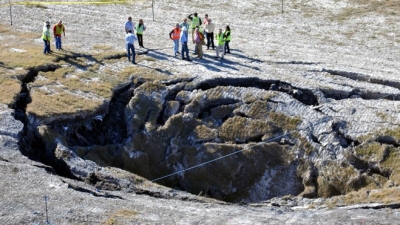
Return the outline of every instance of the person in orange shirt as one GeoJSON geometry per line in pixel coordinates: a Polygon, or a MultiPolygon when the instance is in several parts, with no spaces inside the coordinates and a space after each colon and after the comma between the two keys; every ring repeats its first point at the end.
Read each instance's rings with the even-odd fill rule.
{"type": "Polygon", "coordinates": [[[56,48],[59,50],[63,50],[61,43],[61,35],[63,34],[65,38],[65,29],[64,25],[63,25],[61,20],[59,20],[57,24],[55,24],[53,28],[53,32],[55,40],[56,48]]]}
{"type": "Polygon", "coordinates": [[[173,40],[174,44],[174,55],[176,58],[177,54],[181,54],[179,52],[179,47],[180,31],[180,26],[178,22],[175,27],[175,28],[172,29],[169,35],[171,40],[173,40]]]}

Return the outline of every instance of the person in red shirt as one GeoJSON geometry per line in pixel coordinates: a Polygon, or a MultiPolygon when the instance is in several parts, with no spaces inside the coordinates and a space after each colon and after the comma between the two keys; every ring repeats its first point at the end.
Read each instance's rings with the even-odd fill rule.
{"type": "Polygon", "coordinates": [[[61,20],[59,20],[57,24],[55,24],[53,28],[53,32],[55,40],[56,48],[59,50],[63,50],[61,43],[61,35],[63,34],[65,38],[65,29],[64,25],[63,25],[61,20]]]}
{"type": "Polygon", "coordinates": [[[174,44],[174,55],[176,58],[177,54],[181,54],[179,52],[179,47],[180,31],[180,26],[178,22],[175,27],[175,28],[172,29],[169,35],[171,40],[173,40],[174,44]]]}

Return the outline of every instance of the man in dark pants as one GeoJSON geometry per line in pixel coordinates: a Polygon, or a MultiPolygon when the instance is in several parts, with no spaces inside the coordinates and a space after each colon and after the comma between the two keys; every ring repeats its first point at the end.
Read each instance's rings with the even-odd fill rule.
{"type": "Polygon", "coordinates": [[[129,30],[125,37],[128,61],[131,61],[130,58],[131,53],[132,53],[132,63],[135,64],[136,64],[135,59],[135,54],[134,41],[137,40],[137,39],[133,33],[132,34],[132,30],[129,30]]]}
{"type": "Polygon", "coordinates": [[[187,44],[189,39],[187,30],[186,26],[183,26],[181,30],[180,36],[180,40],[182,48],[181,52],[182,60],[192,61],[191,60],[189,56],[188,44],[187,44]],[[186,58],[185,56],[186,54],[186,58]]]}
{"type": "Polygon", "coordinates": [[[231,30],[229,26],[227,25],[224,32],[225,46],[224,50],[225,54],[230,54],[230,48],[229,43],[231,39],[231,30]]]}
{"type": "Polygon", "coordinates": [[[214,42],[214,34],[213,34],[215,27],[211,20],[212,19],[208,19],[207,23],[206,21],[205,29],[207,36],[206,34],[207,40],[207,50],[209,50],[210,46],[211,46],[213,50],[215,49],[214,42]]]}

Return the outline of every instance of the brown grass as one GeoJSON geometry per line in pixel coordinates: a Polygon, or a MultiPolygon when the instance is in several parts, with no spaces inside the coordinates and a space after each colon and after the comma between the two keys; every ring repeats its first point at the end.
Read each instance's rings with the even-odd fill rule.
{"type": "Polygon", "coordinates": [[[54,94],[49,94],[39,90],[38,90],[31,93],[32,103],[28,105],[26,109],[27,113],[33,114],[39,117],[47,117],[55,115],[61,115],[70,114],[78,112],[88,113],[99,107],[103,104],[103,101],[97,100],[92,100],[84,98],[84,97],[66,92],[61,92],[54,94]]]}
{"type": "Polygon", "coordinates": [[[146,80],[165,80],[170,78],[171,77],[167,75],[150,68],[132,67],[125,67],[122,71],[118,73],[118,77],[123,80],[126,80],[131,77],[138,77],[142,78],[146,80]]]}
{"type": "Polygon", "coordinates": [[[11,106],[15,101],[17,96],[21,90],[21,82],[8,76],[0,70],[0,103],[3,103],[11,106]]]}
{"type": "Polygon", "coordinates": [[[93,48],[95,50],[108,51],[113,50],[113,47],[109,45],[103,44],[96,44],[98,45],[94,45],[93,48]]]}
{"type": "MultiPolygon", "coordinates": [[[[112,51],[111,47],[107,45],[94,45],[95,54],[80,53],[71,51],[57,51],[52,54],[46,55],[42,53],[43,49],[42,43],[38,44],[34,40],[40,37],[40,33],[25,33],[13,31],[10,26],[0,24],[0,65],[0,102],[12,106],[21,90],[21,80],[28,74],[29,70],[47,70],[48,65],[58,68],[54,71],[39,71],[38,76],[33,83],[28,84],[31,94],[32,102],[27,107],[27,112],[42,117],[54,115],[71,114],[78,112],[87,112],[94,111],[103,104],[103,101],[111,98],[113,88],[122,83],[128,81],[130,77],[139,77],[150,80],[164,80],[170,78],[167,75],[150,68],[128,66],[118,71],[101,68],[100,64],[114,63],[125,59],[125,52],[117,51],[112,51]]],[[[156,59],[147,56],[145,57],[140,56],[139,59],[151,61],[156,59]]]]}
{"type": "Polygon", "coordinates": [[[349,204],[370,203],[378,203],[387,204],[391,203],[400,202],[400,192],[399,188],[395,187],[393,188],[387,188],[371,190],[365,190],[365,189],[355,192],[350,192],[350,193],[340,197],[339,198],[343,200],[345,204],[351,205],[349,204]]]}
{"type": "Polygon", "coordinates": [[[377,14],[388,16],[396,16],[400,15],[400,0],[387,0],[383,1],[367,0],[352,0],[350,5],[337,14],[330,19],[342,21],[352,18],[350,17],[360,17],[365,16],[372,13],[377,14]]]}
{"type": "Polygon", "coordinates": [[[271,111],[269,114],[269,120],[273,122],[277,125],[289,131],[296,129],[299,124],[301,123],[301,119],[299,118],[297,118],[289,117],[281,113],[276,113],[271,111]]]}
{"type": "Polygon", "coordinates": [[[125,223],[120,220],[134,219],[133,218],[140,213],[134,210],[123,209],[119,210],[118,210],[111,214],[108,219],[103,223],[106,225],[116,225],[123,224],[125,223]]]}

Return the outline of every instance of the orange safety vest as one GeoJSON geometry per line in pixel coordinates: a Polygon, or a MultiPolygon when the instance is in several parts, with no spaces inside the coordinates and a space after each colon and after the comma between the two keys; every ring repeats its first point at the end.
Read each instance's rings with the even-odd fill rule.
{"type": "Polygon", "coordinates": [[[179,40],[180,36],[180,29],[178,28],[174,28],[172,34],[172,39],[175,40],[179,40]]]}
{"type": "Polygon", "coordinates": [[[53,30],[54,31],[54,35],[61,36],[62,32],[64,32],[65,29],[62,23],[60,27],[58,24],[59,23],[55,24],[55,26],[53,30]]]}

